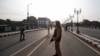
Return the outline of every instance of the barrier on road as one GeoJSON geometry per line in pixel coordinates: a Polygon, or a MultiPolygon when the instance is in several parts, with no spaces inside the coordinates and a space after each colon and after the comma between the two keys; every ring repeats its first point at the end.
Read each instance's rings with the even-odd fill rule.
{"type": "Polygon", "coordinates": [[[100,40],[97,39],[83,34],[82,33],[78,34],[74,32],[68,31],[70,32],[76,36],[90,44],[95,47],[99,49],[100,51],[100,40]]]}
{"type": "MultiPolygon", "coordinates": [[[[0,38],[6,37],[19,34],[21,32],[19,31],[15,31],[17,32],[12,32],[4,33],[0,33],[0,38]]],[[[40,28],[38,29],[37,29],[25,30],[25,33],[35,31],[40,30],[45,28],[40,28]]]]}

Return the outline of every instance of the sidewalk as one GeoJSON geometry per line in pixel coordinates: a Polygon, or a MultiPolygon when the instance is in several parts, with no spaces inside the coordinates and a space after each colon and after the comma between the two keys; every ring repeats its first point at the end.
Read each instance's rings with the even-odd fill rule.
{"type": "MultiPolygon", "coordinates": [[[[0,33],[0,38],[9,36],[19,34],[20,32],[21,31],[16,31],[14,32],[10,32],[4,33],[0,33]]],[[[34,31],[43,29],[44,28],[40,28],[38,29],[37,29],[25,30],[25,33],[34,31]]]]}

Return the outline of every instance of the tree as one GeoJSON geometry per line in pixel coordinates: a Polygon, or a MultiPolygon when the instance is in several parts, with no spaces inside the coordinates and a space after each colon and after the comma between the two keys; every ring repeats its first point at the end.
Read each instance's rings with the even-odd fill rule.
{"type": "Polygon", "coordinates": [[[36,28],[38,24],[37,25],[37,21],[36,17],[32,16],[31,15],[28,19],[28,22],[32,29],[34,25],[35,29],[36,28]]]}
{"type": "Polygon", "coordinates": [[[29,23],[33,23],[36,27],[37,24],[37,21],[36,17],[32,16],[30,16],[29,19],[29,23]]]}
{"type": "Polygon", "coordinates": [[[81,24],[83,26],[87,27],[91,27],[91,22],[88,20],[86,19],[85,18],[81,24]]]}
{"type": "Polygon", "coordinates": [[[11,20],[10,19],[6,19],[6,24],[10,25],[11,24],[11,20]]]}
{"type": "Polygon", "coordinates": [[[94,28],[99,28],[99,22],[97,21],[92,21],[92,24],[94,28]]]}
{"type": "Polygon", "coordinates": [[[5,20],[0,19],[0,24],[2,24],[0,25],[5,24],[5,20]]]}

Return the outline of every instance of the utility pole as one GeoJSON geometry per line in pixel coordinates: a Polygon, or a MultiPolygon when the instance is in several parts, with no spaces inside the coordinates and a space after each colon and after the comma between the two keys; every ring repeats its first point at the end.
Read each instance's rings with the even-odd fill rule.
{"type": "Polygon", "coordinates": [[[74,14],[72,17],[71,15],[69,16],[71,20],[71,31],[73,31],[73,20],[74,14]]]}
{"type": "Polygon", "coordinates": [[[79,20],[78,16],[81,12],[81,9],[78,10],[74,9],[74,13],[77,14],[77,31],[75,31],[79,34],[80,33],[79,28],[79,24],[78,20],[79,20]]]}
{"type": "Polygon", "coordinates": [[[27,29],[29,29],[29,5],[32,5],[32,3],[28,4],[27,5],[27,29]]]}

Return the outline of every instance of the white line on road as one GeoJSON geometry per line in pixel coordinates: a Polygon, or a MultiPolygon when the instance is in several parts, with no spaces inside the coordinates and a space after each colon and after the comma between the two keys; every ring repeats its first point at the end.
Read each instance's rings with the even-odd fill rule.
{"type": "Polygon", "coordinates": [[[38,40],[34,41],[31,43],[27,45],[21,49],[10,55],[10,56],[14,56],[15,55],[26,48],[40,40],[39,38],[38,40]]]}
{"type": "Polygon", "coordinates": [[[45,38],[40,44],[36,46],[37,47],[33,49],[27,56],[31,56],[31,54],[35,52],[46,40],[45,38]]]}
{"type": "Polygon", "coordinates": [[[95,52],[100,55],[100,52],[95,49],[83,41],[76,37],[77,36],[71,35],[74,37],[84,44],[85,45],[91,49],[95,52]]]}

